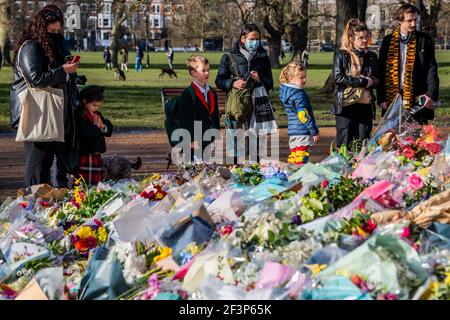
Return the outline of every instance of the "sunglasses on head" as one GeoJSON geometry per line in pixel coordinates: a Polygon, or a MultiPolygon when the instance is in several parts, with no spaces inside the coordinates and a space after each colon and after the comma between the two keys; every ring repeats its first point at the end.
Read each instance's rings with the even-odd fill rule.
{"type": "Polygon", "coordinates": [[[45,14],[44,16],[46,21],[54,21],[61,20],[63,17],[61,13],[61,12],[53,10],[46,10],[45,14]]]}

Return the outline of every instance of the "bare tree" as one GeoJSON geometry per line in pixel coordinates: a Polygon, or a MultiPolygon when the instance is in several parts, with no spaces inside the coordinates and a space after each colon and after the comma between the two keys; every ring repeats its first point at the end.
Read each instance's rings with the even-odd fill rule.
{"type": "Polygon", "coordinates": [[[308,25],[310,16],[309,9],[309,0],[297,0],[295,1],[289,1],[288,14],[288,22],[286,26],[286,31],[289,37],[292,47],[293,52],[292,59],[294,61],[300,62],[302,53],[306,48],[308,41],[308,25]]]}
{"type": "Polygon", "coordinates": [[[448,11],[444,11],[443,8],[444,1],[440,0],[431,0],[427,1],[429,4],[429,12],[426,8],[423,0],[417,0],[416,5],[420,12],[420,24],[419,28],[424,31],[430,33],[432,39],[435,39],[437,35],[437,26],[439,19],[443,17],[448,14],[448,11]],[[439,14],[442,12],[442,15],[439,14]]]}
{"type": "Polygon", "coordinates": [[[127,0],[114,0],[112,5],[113,23],[111,34],[112,41],[111,42],[112,58],[112,62],[115,68],[118,66],[118,60],[119,42],[125,33],[126,29],[123,25],[125,21],[126,21],[130,18],[132,14],[136,9],[136,4],[131,4],[127,3],[127,0]]]}
{"type": "Polygon", "coordinates": [[[285,11],[287,0],[263,0],[262,2],[264,10],[264,18],[263,23],[264,27],[268,34],[269,49],[269,55],[272,67],[280,67],[279,58],[281,51],[281,45],[282,37],[285,32],[285,11]]]}
{"type": "Polygon", "coordinates": [[[244,25],[249,22],[250,17],[254,14],[258,7],[260,3],[260,2],[264,2],[266,1],[256,0],[251,1],[245,0],[227,0],[224,2],[229,2],[234,3],[237,7],[240,13],[241,21],[242,25],[244,25]]]}
{"type": "Polygon", "coordinates": [[[9,32],[10,28],[9,17],[10,7],[11,1],[5,0],[0,0],[0,44],[2,52],[5,62],[11,63],[10,55],[9,32]]]}

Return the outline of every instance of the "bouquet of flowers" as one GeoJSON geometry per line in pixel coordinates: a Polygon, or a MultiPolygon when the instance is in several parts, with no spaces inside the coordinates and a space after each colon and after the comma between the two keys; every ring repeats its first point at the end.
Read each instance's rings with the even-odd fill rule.
{"type": "Polygon", "coordinates": [[[260,170],[260,168],[259,164],[253,164],[251,165],[243,168],[241,167],[237,167],[232,170],[232,175],[234,179],[238,184],[245,185],[257,185],[263,181],[263,176],[260,170]]]}
{"type": "Polygon", "coordinates": [[[101,221],[94,218],[90,222],[86,223],[81,226],[74,232],[70,235],[70,239],[76,250],[82,255],[87,256],[90,250],[106,242],[108,236],[108,232],[101,221]]]}

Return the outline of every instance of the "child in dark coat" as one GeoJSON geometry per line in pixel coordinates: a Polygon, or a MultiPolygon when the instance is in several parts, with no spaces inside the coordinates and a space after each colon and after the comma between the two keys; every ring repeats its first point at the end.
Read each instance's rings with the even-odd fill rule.
{"type": "Polygon", "coordinates": [[[201,138],[208,129],[216,129],[220,130],[220,119],[217,94],[208,84],[210,67],[209,62],[205,57],[199,56],[191,56],[187,61],[188,70],[193,79],[191,85],[183,91],[180,97],[179,106],[177,116],[180,128],[185,129],[190,132],[191,142],[191,161],[193,158],[193,154],[195,150],[201,149],[202,153],[211,142],[210,141],[196,140],[194,133],[194,122],[198,121],[201,122],[201,138]]]}
{"type": "Polygon", "coordinates": [[[77,132],[80,143],[80,159],[79,168],[77,173],[83,177],[88,185],[95,185],[104,179],[103,168],[103,163],[101,153],[106,153],[106,144],[105,137],[109,137],[112,135],[113,127],[110,121],[103,117],[99,110],[104,100],[104,89],[106,88],[94,85],[83,88],[80,92],[80,102],[78,106],[75,118],[77,122],[77,132]]]}
{"type": "Polygon", "coordinates": [[[314,143],[319,143],[319,131],[314,118],[312,107],[308,96],[304,88],[306,81],[306,69],[300,63],[290,63],[281,71],[280,78],[280,88],[279,97],[285,108],[288,118],[288,127],[289,145],[291,152],[288,158],[288,163],[302,165],[308,161],[309,157],[309,147],[314,143]]]}

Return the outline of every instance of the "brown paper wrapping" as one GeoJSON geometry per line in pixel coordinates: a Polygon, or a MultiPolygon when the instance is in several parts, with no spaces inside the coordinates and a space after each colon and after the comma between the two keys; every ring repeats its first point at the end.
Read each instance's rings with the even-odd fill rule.
{"type": "Polygon", "coordinates": [[[394,223],[406,218],[414,224],[424,228],[428,227],[431,223],[436,222],[450,224],[450,189],[440,193],[421,203],[412,210],[408,212],[401,210],[390,210],[376,213],[371,216],[371,219],[377,224],[387,224],[394,223]]]}

